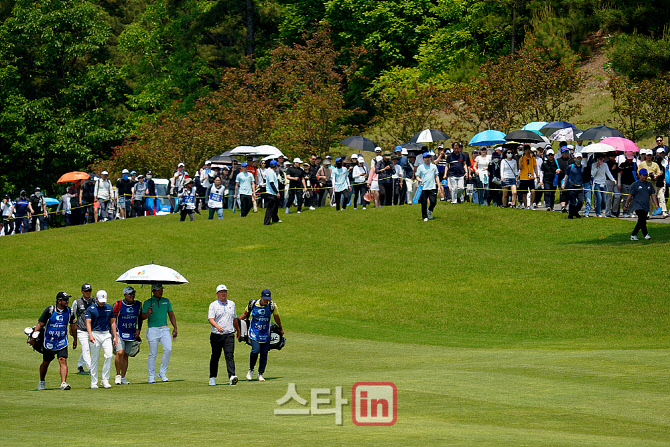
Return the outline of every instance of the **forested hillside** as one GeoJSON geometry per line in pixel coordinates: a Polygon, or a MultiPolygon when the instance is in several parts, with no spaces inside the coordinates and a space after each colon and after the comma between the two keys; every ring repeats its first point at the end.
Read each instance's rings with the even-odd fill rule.
{"type": "Polygon", "coordinates": [[[669,1],[628,2],[623,0],[488,1],[462,0],[91,0],[10,0],[0,4],[0,189],[15,194],[18,188],[51,185],[61,172],[105,166],[118,174],[120,164],[139,170],[150,168],[165,176],[178,160],[194,164],[240,144],[274,144],[290,155],[329,151],[343,136],[374,131],[379,144],[396,145],[424,126],[438,125],[458,136],[489,127],[508,131],[534,119],[575,119],[580,113],[579,93],[587,80],[578,67],[593,55],[592,36],[602,36],[612,106],[611,117],[627,137],[635,139],[652,132],[667,133],[670,127],[670,36],[666,34],[669,1]]]}

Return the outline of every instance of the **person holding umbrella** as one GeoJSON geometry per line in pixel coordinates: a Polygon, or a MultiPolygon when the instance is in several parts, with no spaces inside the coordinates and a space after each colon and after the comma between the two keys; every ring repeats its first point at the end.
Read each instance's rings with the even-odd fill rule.
{"type": "Polygon", "coordinates": [[[168,382],[167,373],[172,350],[172,341],[176,338],[178,333],[176,319],[169,299],[163,297],[163,286],[159,283],[153,283],[151,289],[153,297],[143,302],[141,318],[148,320],[147,325],[146,339],[149,345],[148,366],[148,383],[155,383],[155,368],[159,342],[163,349],[163,354],[159,372],[159,378],[164,382],[168,382]],[[173,329],[171,338],[167,320],[169,316],[173,329]]]}
{"type": "Polygon", "coordinates": [[[649,174],[645,168],[641,168],[638,172],[639,179],[630,186],[630,191],[624,207],[624,212],[628,212],[629,208],[639,217],[630,238],[633,241],[638,241],[637,234],[641,230],[645,239],[652,239],[648,232],[646,223],[650,209],[649,204],[651,199],[658,208],[657,198],[654,194],[655,191],[653,185],[647,181],[649,174]],[[632,207],[629,205],[633,202],[632,207]]]}

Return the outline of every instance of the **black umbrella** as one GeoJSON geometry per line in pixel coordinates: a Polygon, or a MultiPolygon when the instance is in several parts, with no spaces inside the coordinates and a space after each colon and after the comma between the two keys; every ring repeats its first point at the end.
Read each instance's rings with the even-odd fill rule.
{"type": "Polygon", "coordinates": [[[426,129],[419,132],[413,136],[410,140],[411,143],[425,143],[441,141],[451,138],[442,132],[442,131],[434,129],[426,129]]]}
{"type": "Polygon", "coordinates": [[[339,142],[344,145],[360,151],[373,151],[377,147],[376,143],[369,139],[361,136],[350,136],[339,142]]]}
{"type": "Polygon", "coordinates": [[[606,126],[597,126],[588,129],[576,137],[580,140],[585,140],[598,141],[604,138],[611,137],[623,137],[622,133],[616,129],[606,126]]]}
{"type": "Polygon", "coordinates": [[[544,135],[549,137],[550,136],[557,131],[562,129],[569,128],[575,129],[574,131],[575,133],[582,132],[576,126],[571,123],[563,121],[554,121],[544,125],[539,131],[544,135]]]}
{"type": "Polygon", "coordinates": [[[420,150],[427,149],[427,148],[424,144],[418,143],[412,143],[408,142],[401,145],[402,148],[409,150],[420,150]]]}
{"type": "Polygon", "coordinates": [[[508,141],[513,141],[523,143],[540,143],[544,142],[543,138],[535,132],[526,130],[517,130],[509,133],[503,138],[508,141]]]}

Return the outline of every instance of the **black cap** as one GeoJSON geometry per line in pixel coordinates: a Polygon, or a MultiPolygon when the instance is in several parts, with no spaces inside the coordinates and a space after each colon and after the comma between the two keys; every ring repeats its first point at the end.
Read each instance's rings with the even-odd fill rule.
{"type": "Polygon", "coordinates": [[[64,292],[58,292],[56,298],[58,300],[70,300],[68,299],[72,296],[64,292]]]}
{"type": "Polygon", "coordinates": [[[88,292],[92,291],[92,286],[90,284],[86,283],[81,286],[81,290],[84,292],[88,292]]]}
{"type": "Polygon", "coordinates": [[[8,194],[6,194],[5,193],[4,198],[9,199],[10,199],[10,195],[8,194]]]}
{"type": "Polygon", "coordinates": [[[263,298],[267,298],[269,300],[271,297],[271,293],[269,289],[264,289],[261,293],[261,297],[263,298]]]}
{"type": "Polygon", "coordinates": [[[146,175],[153,175],[152,171],[147,171],[146,175]]]}

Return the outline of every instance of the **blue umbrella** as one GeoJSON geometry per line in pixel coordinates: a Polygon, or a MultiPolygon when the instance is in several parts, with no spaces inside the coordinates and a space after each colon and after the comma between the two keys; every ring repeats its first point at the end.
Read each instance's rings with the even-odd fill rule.
{"type": "Polygon", "coordinates": [[[499,144],[503,144],[507,142],[504,138],[505,134],[503,132],[495,130],[487,130],[477,134],[470,139],[469,145],[474,146],[491,146],[499,144]]]}
{"type": "Polygon", "coordinates": [[[544,125],[540,130],[541,133],[546,136],[550,136],[555,132],[562,129],[571,128],[579,130],[576,126],[571,123],[563,121],[554,121],[544,125]]]}
{"type": "Polygon", "coordinates": [[[59,200],[54,198],[46,197],[44,197],[45,203],[48,206],[57,205],[59,204],[59,200]]]}
{"type": "Polygon", "coordinates": [[[539,135],[541,135],[540,130],[541,128],[547,124],[548,123],[543,121],[539,121],[537,122],[532,122],[525,125],[522,129],[522,130],[526,130],[534,132],[538,134],[539,135]]]}

